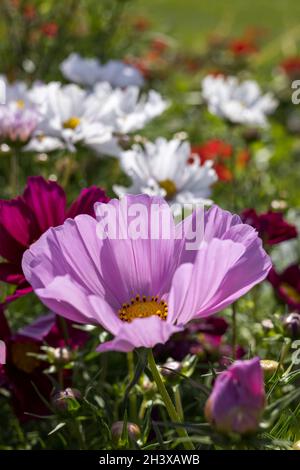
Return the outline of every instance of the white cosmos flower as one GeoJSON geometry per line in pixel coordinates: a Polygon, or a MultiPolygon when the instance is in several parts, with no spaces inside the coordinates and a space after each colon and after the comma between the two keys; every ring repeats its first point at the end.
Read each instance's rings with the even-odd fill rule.
{"type": "Polygon", "coordinates": [[[115,132],[124,134],[136,131],[142,129],[149,121],[158,116],[167,108],[168,104],[155,90],[150,90],[148,94],[140,94],[139,88],[134,86],[124,89],[118,88],[114,90],[108,83],[99,84],[94,87],[94,93],[101,103],[101,107],[100,118],[102,122],[112,127],[115,132]]]}
{"type": "Polygon", "coordinates": [[[94,150],[99,153],[106,153],[118,157],[122,150],[117,143],[117,136],[130,133],[135,132],[143,128],[149,121],[158,116],[168,107],[168,103],[162,98],[160,94],[151,89],[148,94],[140,94],[139,87],[128,87],[125,89],[118,88],[114,89],[107,83],[101,83],[94,86],[94,95],[100,103],[99,112],[98,116],[101,123],[109,128],[116,137],[111,141],[109,149],[95,138],[91,145],[94,150]]]}
{"type": "Polygon", "coordinates": [[[63,75],[69,80],[84,86],[92,87],[99,82],[108,82],[111,86],[116,87],[138,86],[139,87],[143,86],[144,82],[144,78],[137,68],[122,61],[116,60],[111,60],[104,64],[102,64],[98,59],[92,58],[84,58],[76,53],[72,53],[61,63],[60,68],[63,75]]]}
{"type": "Polygon", "coordinates": [[[99,118],[100,112],[100,103],[93,94],[89,94],[84,90],[74,84],[63,86],[57,82],[53,82],[41,87],[40,92],[44,99],[41,109],[43,116],[42,122],[38,125],[37,134],[40,135],[60,139],[70,151],[75,151],[76,144],[89,145],[89,141],[92,141],[95,136],[100,143],[107,142],[111,139],[111,132],[109,127],[102,124],[99,118]]]}
{"type": "Polygon", "coordinates": [[[277,108],[277,102],[271,93],[263,95],[259,86],[255,81],[247,80],[240,83],[236,77],[210,76],[205,77],[202,83],[202,94],[208,105],[208,108],[211,113],[228,120],[233,123],[254,126],[267,127],[267,115],[272,113],[277,108]]]}
{"type": "Polygon", "coordinates": [[[151,195],[159,195],[164,197],[171,203],[177,203],[181,205],[188,203],[193,204],[201,203],[210,204],[212,201],[208,199],[211,193],[211,186],[218,179],[215,171],[212,167],[213,162],[209,161],[200,166],[198,161],[195,160],[192,164],[188,164],[191,154],[191,148],[189,143],[175,138],[169,141],[163,138],[158,138],[154,143],[146,142],[143,147],[135,144],[131,150],[123,152],[120,159],[122,169],[132,180],[132,187],[127,187],[119,186],[115,185],[113,188],[117,195],[121,197],[126,193],[133,194],[145,193],[151,195]]]}
{"type": "Polygon", "coordinates": [[[17,81],[12,83],[10,83],[4,75],[0,75],[1,86],[1,90],[3,97],[1,104],[6,105],[15,105],[22,109],[26,105],[32,106],[32,104],[28,94],[29,92],[28,88],[25,82],[21,81],[17,81]]]}

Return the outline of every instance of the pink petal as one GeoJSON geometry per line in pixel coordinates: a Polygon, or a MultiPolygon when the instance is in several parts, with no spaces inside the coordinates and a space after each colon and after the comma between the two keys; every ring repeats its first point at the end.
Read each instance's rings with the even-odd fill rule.
{"type": "Polygon", "coordinates": [[[114,335],[117,334],[124,324],[119,318],[116,311],[102,298],[95,296],[89,296],[88,300],[91,306],[91,310],[93,311],[94,317],[99,324],[105,329],[114,335]]]}
{"type": "Polygon", "coordinates": [[[47,287],[36,289],[36,294],[49,309],[59,314],[72,321],[80,323],[89,323],[93,324],[97,322],[93,316],[86,291],[69,276],[65,274],[65,276],[56,277],[47,287]]]}
{"type": "Polygon", "coordinates": [[[42,341],[49,333],[55,324],[56,320],[56,315],[53,313],[51,313],[37,318],[34,322],[30,324],[19,330],[18,335],[27,337],[32,339],[36,341],[42,341]]]}
{"type": "Polygon", "coordinates": [[[210,313],[206,306],[214,297],[227,273],[241,257],[245,251],[245,247],[241,244],[235,243],[229,240],[222,240],[214,239],[209,243],[204,242],[198,253],[191,272],[191,268],[185,269],[190,276],[189,281],[182,284],[182,291],[178,289],[182,275],[182,271],[176,271],[173,281],[169,301],[169,310],[174,312],[177,323],[184,324],[193,318],[206,316],[210,313]]]}
{"type": "Polygon", "coordinates": [[[127,196],[120,201],[112,200],[107,204],[96,204],[95,209],[99,226],[109,212],[116,222],[114,225],[115,237],[107,238],[103,241],[103,248],[101,252],[101,262],[103,275],[107,282],[113,289],[115,295],[119,300],[120,305],[137,294],[144,295],[161,295],[168,290],[177,260],[174,251],[175,246],[174,242],[175,230],[172,214],[166,202],[161,198],[151,198],[145,195],[127,196]],[[128,226],[132,228],[132,222],[139,220],[138,228],[143,235],[134,240],[132,234],[128,233],[128,226]],[[130,214],[135,208],[140,208],[145,217],[139,218],[140,213],[130,214]],[[162,231],[168,226],[168,236],[162,231]],[[154,232],[156,235],[156,239],[151,236],[154,232]],[[152,219],[150,215],[152,209],[152,219]]]}
{"type": "Polygon", "coordinates": [[[0,364],[5,364],[6,362],[6,346],[4,342],[5,341],[0,340],[0,364]]]}
{"type": "Polygon", "coordinates": [[[152,316],[152,317],[141,319],[136,319],[131,322],[133,323],[126,323],[119,331],[117,335],[113,340],[100,345],[96,350],[102,352],[109,351],[114,351],[127,352],[139,347],[152,348],[158,344],[164,344],[170,337],[174,333],[182,330],[183,328],[161,320],[160,318],[152,316]]]}

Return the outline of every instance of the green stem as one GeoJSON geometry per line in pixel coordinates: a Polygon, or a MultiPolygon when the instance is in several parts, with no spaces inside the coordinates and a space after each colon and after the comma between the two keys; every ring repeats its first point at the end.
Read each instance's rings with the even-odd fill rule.
{"type": "Polygon", "coordinates": [[[173,389],[174,390],[174,394],[176,409],[181,421],[184,421],[184,415],[181,398],[180,390],[179,385],[175,385],[173,389]]]}
{"type": "MultiPolygon", "coordinates": [[[[130,415],[130,419],[131,419],[133,423],[137,423],[137,404],[136,395],[132,389],[129,395],[130,415]]],[[[131,383],[134,378],[135,374],[134,359],[133,353],[132,351],[127,353],[127,361],[129,376],[129,380],[131,383]]]]}
{"type": "MultiPolygon", "coordinates": [[[[180,423],[182,422],[167,391],[156,365],[152,350],[149,350],[148,355],[148,359],[149,367],[151,371],[153,378],[156,383],[158,390],[165,405],[170,418],[173,423],[180,423]]],[[[176,430],[178,435],[186,441],[183,444],[186,450],[195,450],[193,443],[192,443],[186,430],[182,427],[178,427],[176,430]]]]}
{"type": "Polygon", "coordinates": [[[236,303],[233,303],[232,306],[232,353],[234,361],[236,359],[237,341],[237,327],[236,308],[236,303]]]}

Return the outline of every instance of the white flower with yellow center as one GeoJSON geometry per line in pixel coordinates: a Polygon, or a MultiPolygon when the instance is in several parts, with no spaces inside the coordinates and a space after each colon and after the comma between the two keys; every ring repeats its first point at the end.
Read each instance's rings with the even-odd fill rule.
{"type": "Polygon", "coordinates": [[[141,87],[144,83],[144,79],[140,71],[135,67],[119,60],[111,60],[104,64],[102,64],[98,59],[92,58],[84,58],[76,53],[72,53],[62,62],[60,68],[62,73],[68,80],[88,87],[92,87],[99,82],[107,82],[114,87],[119,87],[136,86],[141,87]]]}
{"type": "Polygon", "coordinates": [[[89,94],[75,84],[63,86],[57,82],[52,82],[40,89],[40,93],[45,99],[41,109],[43,115],[43,119],[38,128],[37,133],[43,136],[53,137],[61,140],[70,151],[75,151],[77,144],[86,145],[96,137],[100,143],[107,142],[111,139],[111,132],[108,126],[102,124],[99,118],[100,111],[100,105],[99,101],[93,94],[89,94]]]}
{"type": "Polygon", "coordinates": [[[150,195],[158,195],[162,196],[170,203],[176,203],[182,206],[185,204],[210,204],[211,185],[218,179],[215,171],[212,167],[212,162],[207,160],[201,167],[196,160],[190,164],[191,149],[189,143],[175,138],[169,141],[163,138],[159,138],[154,142],[146,142],[143,147],[135,144],[131,150],[122,153],[120,158],[121,166],[124,171],[132,180],[132,187],[119,186],[115,185],[113,188],[116,194],[121,197],[125,194],[137,194],[144,193],[150,195]]]}
{"type": "Polygon", "coordinates": [[[202,95],[208,106],[209,111],[214,114],[235,124],[240,124],[252,126],[266,127],[268,124],[267,119],[267,115],[273,113],[277,106],[277,101],[271,93],[263,94],[259,86],[255,81],[249,80],[239,82],[236,77],[210,76],[205,77],[202,83],[202,95]]]}

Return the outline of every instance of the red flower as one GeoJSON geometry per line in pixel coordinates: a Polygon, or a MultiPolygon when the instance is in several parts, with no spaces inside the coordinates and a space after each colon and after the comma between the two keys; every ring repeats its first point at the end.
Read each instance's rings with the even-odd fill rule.
{"type": "Polygon", "coordinates": [[[292,79],[299,78],[300,76],[300,56],[293,56],[295,57],[290,57],[284,60],[280,63],[280,67],[288,77],[292,79]]]}
{"type": "Polygon", "coordinates": [[[29,21],[33,20],[36,16],[36,11],[35,6],[31,4],[28,4],[24,6],[23,13],[24,18],[25,18],[29,21]]]}
{"type": "Polygon", "coordinates": [[[152,50],[160,54],[164,52],[165,52],[166,49],[168,49],[168,44],[166,40],[160,37],[158,37],[153,39],[150,46],[152,50]]]}
{"type": "Polygon", "coordinates": [[[44,35],[50,38],[57,36],[58,30],[58,25],[54,22],[48,22],[50,23],[45,23],[45,24],[41,26],[41,30],[44,35]]]}
{"type": "Polygon", "coordinates": [[[265,213],[259,214],[253,209],[245,209],[241,215],[243,222],[248,224],[254,227],[258,231],[259,235],[263,240],[266,243],[270,245],[274,245],[287,240],[297,237],[297,230],[295,226],[285,221],[282,213],[269,211],[265,213]]]}
{"type": "Polygon", "coordinates": [[[32,290],[23,275],[21,264],[23,254],[29,246],[41,236],[48,228],[57,226],[62,224],[66,218],[72,218],[80,214],[87,214],[93,216],[93,206],[95,202],[108,202],[108,198],[103,190],[94,186],[82,190],[79,196],[67,210],[66,205],[66,196],[64,190],[55,182],[47,181],[41,177],[29,177],[23,195],[11,200],[0,200],[0,256],[8,261],[0,263],[0,280],[17,286],[16,292],[5,300],[10,301],[26,294],[32,290]]]}
{"type": "MultiPolygon", "coordinates": [[[[233,157],[233,149],[231,145],[224,141],[219,139],[213,139],[205,142],[204,144],[195,146],[192,147],[192,154],[196,154],[199,158],[201,163],[203,163],[208,160],[214,160],[214,167],[218,175],[219,179],[224,181],[228,181],[232,180],[232,173],[228,166],[230,165],[225,163],[233,157]]],[[[246,163],[249,159],[249,154],[247,150],[243,150],[238,153],[237,158],[237,167],[244,167],[246,163]]]]}
{"type": "MultiPolygon", "coordinates": [[[[10,329],[3,312],[3,307],[0,306],[0,338],[5,341],[7,349],[7,357],[5,365],[0,366],[0,386],[10,390],[11,396],[12,404],[16,414],[20,421],[25,421],[31,418],[26,413],[38,415],[45,415],[50,413],[50,411],[41,398],[41,396],[48,402],[49,402],[53,387],[53,383],[43,371],[50,365],[27,353],[41,353],[40,347],[44,344],[56,348],[68,348],[73,351],[85,344],[88,338],[87,334],[72,326],[70,322],[66,321],[67,334],[68,340],[64,340],[64,335],[58,317],[52,313],[40,317],[35,321],[15,334],[10,329]]],[[[65,370],[64,372],[65,386],[71,382],[71,371],[65,370]]]]}
{"type": "Polygon", "coordinates": [[[136,18],[133,21],[133,26],[135,30],[139,32],[143,32],[149,29],[151,25],[151,23],[149,19],[145,17],[141,16],[136,18]]]}
{"type": "Polygon", "coordinates": [[[258,51],[257,47],[253,41],[248,39],[242,38],[238,39],[236,39],[231,41],[229,45],[229,50],[236,56],[244,56],[244,57],[252,54],[258,51]]]}
{"type": "Polygon", "coordinates": [[[268,279],[275,289],[279,297],[292,309],[294,309],[300,312],[300,269],[299,265],[295,264],[290,266],[279,275],[273,268],[268,275],[268,279]]]}

